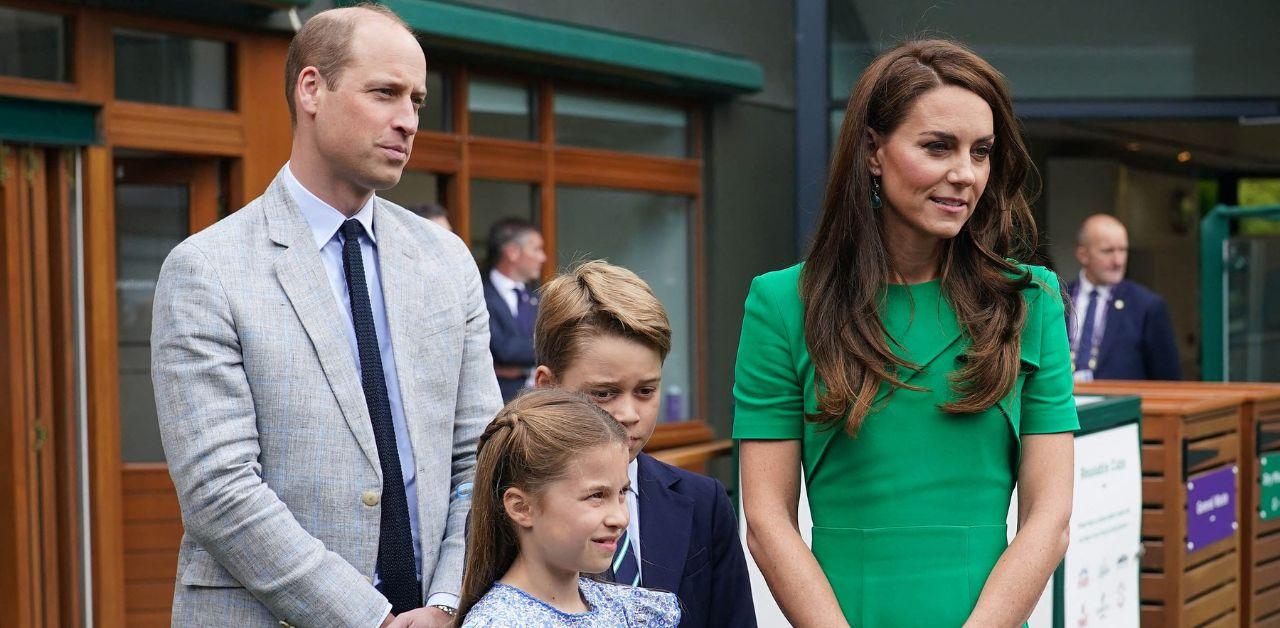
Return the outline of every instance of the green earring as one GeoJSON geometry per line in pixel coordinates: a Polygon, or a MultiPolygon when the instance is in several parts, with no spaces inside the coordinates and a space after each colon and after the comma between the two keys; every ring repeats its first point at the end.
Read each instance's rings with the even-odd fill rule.
{"type": "Polygon", "coordinates": [[[881,209],[883,205],[883,201],[880,194],[880,185],[879,178],[873,176],[872,180],[871,203],[872,209],[881,209]]]}

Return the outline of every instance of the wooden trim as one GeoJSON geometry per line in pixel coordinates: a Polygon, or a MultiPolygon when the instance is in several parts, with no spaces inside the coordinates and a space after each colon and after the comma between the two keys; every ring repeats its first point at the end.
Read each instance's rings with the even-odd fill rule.
{"type": "Polygon", "coordinates": [[[463,142],[460,136],[449,134],[426,131],[419,131],[415,136],[413,147],[406,170],[453,174],[461,169],[463,158],[463,142]]]}
{"type": "Polygon", "coordinates": [[[231,112],[193,109],[140,103],[113,101],[104,108],[105,132],[108,143],[114,146],[186,154],[232,156],[241,156],[245,147],[244,129],[241,114],[231,112]]]}
{"type": "Polygon", "coordinates": [[[38,588],[37,605],[43,625],[58,626],[62,624],[59,617],[60,602],[58,568],[59,561],[57,516],[56,451],[54,380],[53,335],[51,295],[49,213],[50,215],[45,149],[28,146],[23,152],[25,162],[22,167],[27,189],[27,208],[31,211],[28,248],[31,279],[30,296],[32,360],[30,371],[32,375],[32,434],[36,439],[43,430],[45,441],[39,448],[32,451],[30,460],[31,488],[30,500],[34,517],[32,527],[35,535],[33,551],[34,577],[38,588]]]}
{"type": "MultiPolygon", "coordinates": [[[[471,180],[470,161],[470,143],[465,141],[460,144],[460,163],[451,190],[451,215],[457,218],[451,220],[457,235],[469,246],[471,242],[470,205],[470,184],[471,180]]],[[[469,71],[464,67],[459,69],[453,74],[454,98],[452,103],[454,118],[454,131],[460,138],[468,137],[470,120],[467,103],[469,95],[469,71]]]]}
{"type": "Polygon", "coordinates": [[[702,164],[699,160],[656,157],[593,149],[557,147],[555,151],[557,184],[628,189],[672,193],[692,196],[701,193],[702,164]]]}
{"type": "Polygon", "coordinates": [[[121,513],[119,407],[117,330],[114,201],[111,151],[106,147],[85,148],[84,172],[85,286],[90,467],[94,609],[94,625],[124,626],[123,518],[121,513]]]}
{"type": "Polygon", "coordinates": [[[538,121],[538,135],[541,139],[543,176],[540,183],[539,224],[546,258],[542,270],[542,279],[545,283],[554,277],[558,265],[556,244],[557,240],[556,174],[555,152],[551,148],[555,142],[554,114],[553,110],[554,94],[551,82],[543,80],[538,87],[538,121]]]}
{"type": "Polygon", "coordinates": [[[52,309],[50,315],[53,368],[52,390],[55,400],[50,451],[55,453],[54,472],[56,487],[58,601],[62,611],[60,621],[63,626],[78,628],[84,625],[83,612],[82,528],[81,523],[79,434],[75,334],[75,302],[73,280],[72,206],[75,202],[74,179],[75,149],[48,152],[46,171],[49,175],[48,193],[51,290],[52,309]]]}
{"type": "Polygon", "coordinates": [[[732,440],[724,439],[709,442],[670,448],[659,451],[652,455],[661,462],[696,472],[704,472],[706,463],[713,459],[729,454],[732,449],[732,440]]]}
{"type": "MultiPolygon", "coordinates": [[[[710,409],[708,389],[709,353],[707,299],[708,288],[706,279],[709,275],[706,262],[705,189],[700,179],[698,190],[691,203],[691,243],[693,262],[693,286],[695,343],[694,350],[696,391],[691,400],[691,409],[697,416],[710,417],[710,409]]],[[[691,110],[689,114],[691,153],[700,165],[703,152],[703,119],[701,112],[691,110]]]]}
{"type": "Polygon", "coordinates": [[[650,453],[673,447],[711,441],[714,437],[714,433],[704,420],[690,420],[681,422],[659,424],[645,447],[645,451],[650,453]]]}
{"type": "Polygon", "coordinates": [[[539,183],[549,176],[543,154],[545,149],[533,143],[497,139],[472,137],[469,142],[470,146],[470,168],[472,177],[477,178],[539,183]]]}
{"type": "Polygon", "coordinates": [[[0,339],[5,350],[0,354],[4,367],[0,372],[0,403],[4,403],[3,412],[12,419],[0,422],[0,485],[10,489],[0,492],[0,624],[25,626],[33,623],[31,568],[27,546],[30,539],[26,480],[27,424],[27,337],[24,322],[24,271],[21,245],[23,229],[19,194],[21,175],[17,167],[18,152],[6,147],[0,150],[0,168],[7,172],[7,177],[0,181],[0,266],[4,279],[0,284],[0,339]]]}

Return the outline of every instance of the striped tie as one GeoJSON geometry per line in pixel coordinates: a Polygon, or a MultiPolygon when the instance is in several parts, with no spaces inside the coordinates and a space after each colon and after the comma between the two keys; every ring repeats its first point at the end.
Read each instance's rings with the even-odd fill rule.
{"type": "Polygon", "coordinates": [[[610,570],[614,582],[634,586],[640,586],[641,576],[637,559],[631,544],[629,535],[625,530],[619,540],[619,546],[610,570]]]}

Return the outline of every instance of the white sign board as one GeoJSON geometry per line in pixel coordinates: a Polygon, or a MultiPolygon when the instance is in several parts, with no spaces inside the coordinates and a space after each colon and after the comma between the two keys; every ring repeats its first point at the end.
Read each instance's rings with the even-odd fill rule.
{"type": "Polygon", "coordinates": [[[1140,616],[1138,588],[1141,552],[1141,467],[1139,426],[1134,423],[1076,438],[1074,499],[1070,528],[1070,544],[1064,562],[1064,617],[1066,627],[1103,626],[1118,628],[1139,627],[1140,616]]]}

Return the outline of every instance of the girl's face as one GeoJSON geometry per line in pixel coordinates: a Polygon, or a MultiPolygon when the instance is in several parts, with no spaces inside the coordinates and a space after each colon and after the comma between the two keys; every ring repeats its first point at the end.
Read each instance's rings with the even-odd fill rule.
{"type": "Polygon", "coordinates": [[[559,378],[552,375],[549,368],[540,365],[535,375],[535,383],[540,386],[557,386],[584,394],[613,416],[626,429],[631,459],[636,457],[652,435],[656,425],[660,407],[660,390],[662,374],[662,361],[658,352],[642,343],[615,335],[602,334],[589,342],[559,378]]]}
{"type": "Polygon", "coordinates": [[[521,557],[542,564],[548,571],[570,573],[597,573],[605,571],[612,562],[619,538],[630,522],[625,495],[631,489],[627,471],[628,451],[621,443],[600,446],[574,455],[565,476],[547,485],[536,495],[530,497],[517,489],[509,489],[504,499],[509,515],[521,531],[521,557]]]}
{"type": "Polygon", "coordinates": [[[918,97],[899,126],[884,138],[872,132],[874,151],[869,165],[872,174],[881,178],[881,195],[885,202],[884,222],[887,242],[942,240],[955,237],[972,214],[990,176],[992,147],[995,140],[992,111],[987,102],[973,92],[957,86],[945,85],[933,89],[918,97]]]}

